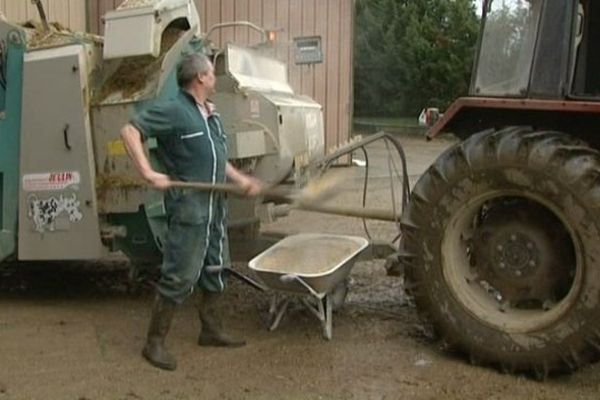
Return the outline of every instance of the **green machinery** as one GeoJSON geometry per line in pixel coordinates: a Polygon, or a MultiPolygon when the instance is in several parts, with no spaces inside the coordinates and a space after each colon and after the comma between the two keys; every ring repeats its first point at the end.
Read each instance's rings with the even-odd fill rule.
{"type": "MultiPolygon", "coordinates": [[[[183,52],[198,51],[210,52],[200,34],[199,17],[192,0],[127,0],[117,9],[105,15],[105,37],[65,31],[51,24],[27,24],[23,26],[0,20],[0,189],[0,260],[74,260],[97,259],[119,249],[136,262],[154,262],[159,259],[165,225],[162,195],[144,186],[127,156],[120,138],[120,130],[132,113],[176,92],[175,65],[183,52]]],[[[254,49],[230,45],[215,54],[219,83],[218,94],[214,97],[227,129],[232,162],[270,183],[277,183],[301,170],[324,152],[322,107],[312,100],[295,94],[287,82],[286,65],[254,49]]],[[[231,227],[255,227],[265,206],[249,200],[234,200],[231,210],[231,227]]],[[[150,141],[148,147],[153,163],[152,149],[156,144],[150,141]]]]}

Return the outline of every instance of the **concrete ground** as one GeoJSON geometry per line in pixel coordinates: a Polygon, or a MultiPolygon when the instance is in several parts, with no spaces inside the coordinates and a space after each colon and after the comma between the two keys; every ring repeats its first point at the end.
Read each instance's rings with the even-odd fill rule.
{"type": "MultiPolygon", "coordinates": [[[[416,313],[404,297],[402,277],[387,277],[381,260],[358,262],[352,270],[349,294],[344,307],[333,316],[333,340],[324,341],[318,320],[295,302],[275,332],[266,331],[268,296],[233,280],[221,308],[228,326],[248,339],[248,345],[239,349],[200,348],[196,344],[199,324],[193,302],[189,301],[178,311],[168,343],[180,363],[176,372],[167,372],[151,367],[140,356],[149,314],[152,291],[146,287],[131,293],[127,284],[127,262],[118,258],[97,263],[60,263],[5,267],[0,270],[0,400],[37,399],[85,400],[118,399],[384,399],[572,400],[598,399],[600,391],[600,364],[594,364],[574,373],[539,383],[523,376],[504,375],[492,369],[472,366],[463,359],[444,352],[419,323],[416,313]]],[[[289,216],[262,228],[265,233],[325,232],[368,236],[361,220],[294,210],[289,216]]],[[[380,143],[369,148],[370,174],[367,207],[392,210],[389,173],[395,166],[388,162],[388,149],[380,143]]],[[[407,155],[411,185],[441,151],[454,143],[449,138],[426,143],[421,136],[399,136],[407,155]]],[[[344,176],[344,185],[332,204],[361,205],[364,167],[337,168],[344,176]]],[[[398,235],[397,224],[369,220],[366,224],[369,237],[378,240],[391,240],[398,235]]],[[[393,182],[398,205],[399,182],[396,178],[393,182]]],[[[240,270],[248,272],[244,265],[236,265],[240,270]]]]}

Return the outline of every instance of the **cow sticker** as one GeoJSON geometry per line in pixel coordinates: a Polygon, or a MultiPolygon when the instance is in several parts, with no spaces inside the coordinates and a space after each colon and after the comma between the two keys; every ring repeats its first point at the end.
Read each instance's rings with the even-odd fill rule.
{"type": "Polygon", "coordinates": [[[82,220],[83,215],[80,209],[80,202],[74,192],[71,196],[64,196],[61,194],[58,198],[54,196],[46,199],[40,199],[35,195],[28,196],[28,217],[32,220],[36,231],[42,233],[48,231],[52,232],[56,230],[56,220],[60,217],[67,217],[71,224],[82,220]]]}

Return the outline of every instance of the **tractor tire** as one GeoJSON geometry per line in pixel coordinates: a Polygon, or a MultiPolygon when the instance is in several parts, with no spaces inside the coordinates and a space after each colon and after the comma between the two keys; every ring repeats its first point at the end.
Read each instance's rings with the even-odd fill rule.
{"type": "Polygon", "coordinates": [[[560,132],[535,131],[527,127],[512,127],[496,131],[490,130],[476,134],[443,153],[417,182],[402,218],[403,248],[408,256],[405,266],[407,289],[414,299],[420,316],[429,322],[446,347],[465,353],[474,364],[495,366],[506,372],[530,372],[542,380],[550,373],[572,371],[596,358],[600,353],[600,177],[600,153],[580,141],[560,132]]]}

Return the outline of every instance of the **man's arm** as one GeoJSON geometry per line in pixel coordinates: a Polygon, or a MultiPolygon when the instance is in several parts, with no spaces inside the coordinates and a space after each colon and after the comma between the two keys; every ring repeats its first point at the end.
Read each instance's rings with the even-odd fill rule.
{"type": "Polygon", "coordinates": [[[228,178],[239,186],[243,189],[246,195],[251,196],[255,196],[259,195],[262,190],[264,185],[260,180],[256,178],[246,174],[235,168],[231,163],[227,162],[225,171],[228,178]]]}
{"type": "Polygon", "coordinates": [[[162,190],[168,189],[172,184],[169,176],[157,172],[153,170],[147,157],[144,151],[142,136],[138,129],[131,124],[126,124],[121,131],[121,136],[128,154],[133,162],[136,169],[144,179],[154,187],[154,188],[162,190]]]}

